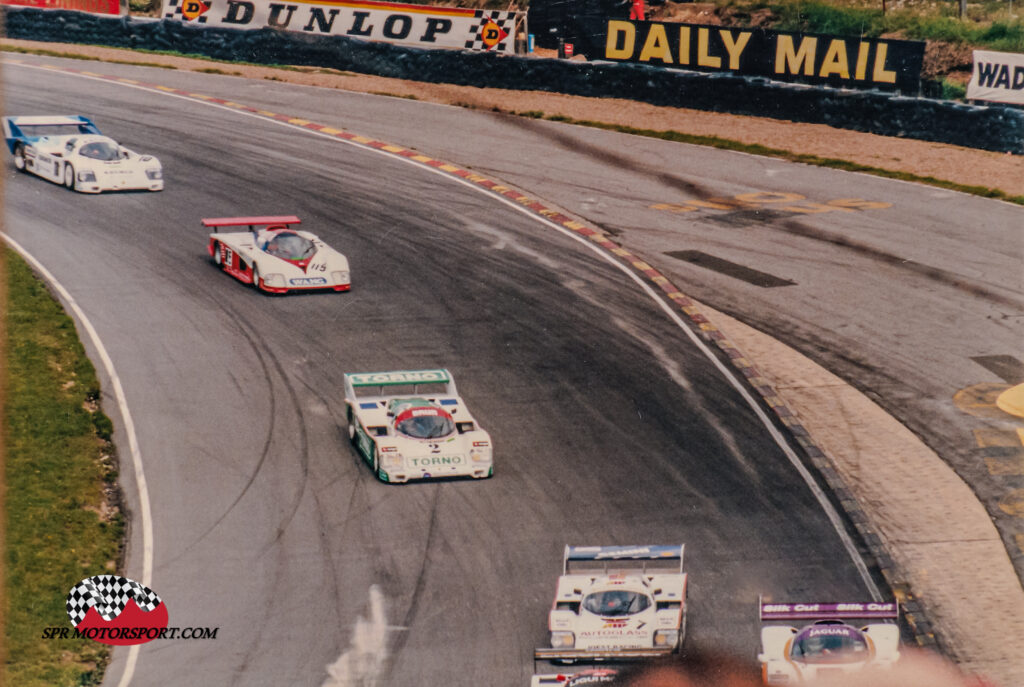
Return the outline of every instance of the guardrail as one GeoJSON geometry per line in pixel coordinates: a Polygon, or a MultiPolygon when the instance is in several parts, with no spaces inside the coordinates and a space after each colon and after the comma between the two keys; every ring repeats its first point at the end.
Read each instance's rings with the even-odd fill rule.
{"type": "Polygon", "coordinates": [[[625,98],[659,105],[750,115],[821,124],[884,135],[940,142],[1024,155],[1024,111],[1011,108],[967,105],[959,102],[897,96],[879,91],[842,89],[775,82],[762,77],[744,77],[726,73],[702,73],[629,64],[512,57],[469,51],[419,49],[334,36],[313,36],[269,29],[245,31],[221,28],[203,28],[176,21],[140,21],[129,17],[111,18],[68,11],[5,7],[3,11],[7,37],[51,42],[80,43],[197,54],[221,60],[322,67],[427,82],[522,90],[537,90],[584,96],[625,98]]]}

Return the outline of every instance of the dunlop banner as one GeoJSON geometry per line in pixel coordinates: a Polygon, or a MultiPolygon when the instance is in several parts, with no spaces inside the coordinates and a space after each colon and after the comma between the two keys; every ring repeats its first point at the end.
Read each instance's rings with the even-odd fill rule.
{"type": "Polygon", "coordinates": [[[50,9],[69,10],[102,15],[127,15],[129,11],[127,0],[0,0],[1,5],[31,7],[41,9],[50,9]]]}
{"type": "Polygon", "coordinates": [[[280,2],[269,0],[163,0],[162,16],[167,19],[176,19],[202,26],[243,29],[273,28],[317,35],[334,35],[426,48],[452,48],[514,53],[516,25],[522,13],[380,2],[341,2],[329,0],[295,0],[280,2]]]}
{"type": "Polygon", "coordinates": [[[710,72],[724,72],[767,77],[771,79],[858,88],[877,88],[916,93],[919,89],[925,42],[882,39],[855,38],[754,29],[679,23],[603,19],[595,17],[579,17],[582,48],[589,59],[601,59],[710,72]]]}
{"type": "Polygon", "coordinates": [[[973,70],[972,77],[967,87],[966,98],[974,100],[981,100],[1017,104],[1024,104],[1024,55],[998,52],[974,50],[973,55],[973,70]]]}

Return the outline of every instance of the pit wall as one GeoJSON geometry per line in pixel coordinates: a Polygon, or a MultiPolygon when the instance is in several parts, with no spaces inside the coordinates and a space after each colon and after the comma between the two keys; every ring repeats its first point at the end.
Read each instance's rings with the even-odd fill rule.
{"type": "Polygon", "coordinates": [[[1011,108],[977,106],[948,101],[897,96],[878,91],[841,89],[776,82],[759,77],[742,77],[731,74],[708,74],[628,64],[511,57],[476,51],[425,50],[335,36],[318,36],[266,29],[248,31],[196,26],[177,21],[106,17],[70,11],[12,7],[2,7],[6,37],[58,43],[78,43],[203,55],[218,60],[320,67],[427,82],[522,90],[539,90],[583,96],[624,98],[664,106],[723,112],[821,124],[884,135],[939,142],[1024,155],[1024,111],[1011,108]]]}

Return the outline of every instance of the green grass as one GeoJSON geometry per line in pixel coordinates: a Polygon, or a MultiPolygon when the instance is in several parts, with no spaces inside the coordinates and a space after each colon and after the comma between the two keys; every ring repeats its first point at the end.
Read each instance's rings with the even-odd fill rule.
{"type": "Polygon", "coordinates": [[[119,509],[105,510],[117,472],[110,439],[111,423],[97,406],[100,392],[97,376],[80,343],[73,322],[21,259],[5,248],[7,269],[6,356],[5,516],[7,525],[4,582],[8,602],[4,642],[7,654],[3,683],[24,687],[98,685],[109,656],[109,647],[89,640],[41,640],[43,629],[52,626],[71,628],[64,602],[71,587],[87,576],[116,572],[125,528],[119,509]]]}
{"type": "Polygon", "coordinates": [[[953,43],[962,43],[1008,52],[1024,52],[1024,19],[1007,15],[1000,17],[997,10],[988,11],[978,20],[970,19],[962,20],[953,14],[958,5],[952,2],[925,8],[903,7],[883,14],[880,3],[869,6],[831,4],[815,0],[807,1],[791,0],[786,2],[754,3],[729,3],[732,8],[743,10],[769,6],[778,21],[771,27],[777,30],[874,37],[884,34],[899,32],[908,39],[943,41],[953,43]]]}

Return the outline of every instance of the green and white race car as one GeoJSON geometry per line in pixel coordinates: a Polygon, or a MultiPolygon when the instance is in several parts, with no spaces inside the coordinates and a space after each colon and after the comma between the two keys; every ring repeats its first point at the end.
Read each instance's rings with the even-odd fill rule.
{"type": "Polygon", "coordinates": [[[381,481],[395,483],[417,480],[457,477],[486,478],[493,474],[492,447],[489,434],[478,427],[458,394],[449,370],[427,370],[344,374],[349,436],[354,446],[381,481]]]}

